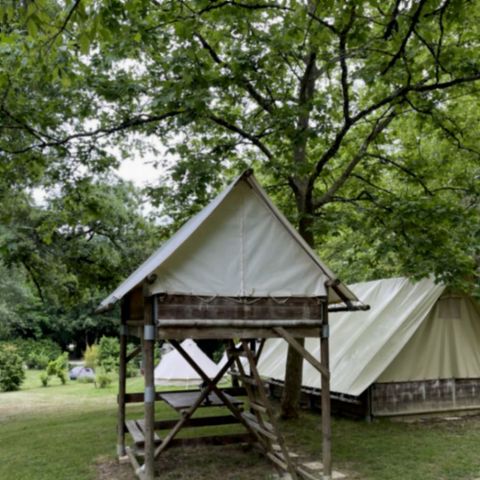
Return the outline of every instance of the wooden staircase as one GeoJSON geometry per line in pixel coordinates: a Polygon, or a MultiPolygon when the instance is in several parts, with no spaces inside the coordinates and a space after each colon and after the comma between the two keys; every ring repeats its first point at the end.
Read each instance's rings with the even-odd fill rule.
{"type": "Polygon", "coordinates": [[[298,480],[298,470],[293,463],[287,449],[283,438],[278,427],[274,412],[269,401],[264,384],[257,370],[257,363],[258,357],[252,350],[247,341],[243,340],[240,347],[235,347],[232,343],[228,354],[234,357],[236,366],[239,372],[238,376],[244,387],[248,396],[250,411],[246,411],[241,414],[243,419],[257,438],[259,446],[269,460],[282,470],[289,473],[293,480],[298,480]],[[249,373],[240,359],[247,358],[249,373]]]}

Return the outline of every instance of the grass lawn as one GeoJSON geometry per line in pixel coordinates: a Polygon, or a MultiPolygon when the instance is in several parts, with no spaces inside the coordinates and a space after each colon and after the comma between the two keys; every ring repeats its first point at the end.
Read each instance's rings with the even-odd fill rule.
{"type": "MultiPolygon", "coordinates": [[[[129,465],[117,466],[115,458],[116,429],[115,384],[106,389],[96,389],[93,385],[69,382],[64,387],[55,381],[47,388],[40,387],[39,373],[30,371],[21,392],[0,393],[0,479],[17,480],[107,480],[114,479],[131,480],[135,479],[129,465]]],[[[475,416],[456,421],[432,421],[421,423],[401,423],[380,421],[370,424],[336,418],[333,423],[333,451],[335,468],[348,474],[350,480],[473,480],[480,476],[480,419],[475,416]]],[[[162,480],[206,480],[220,475],[227,480],[265,480],[272,477],[273,469],[254,451],[244,451],[239,445],[230,447],[186,448],[169,450],[159,463],[162,480]]],[[[292,450],[305,458],[318,461],[321,450],[320,416],[315,414],[304,412],[298,421],[281,423],[282,429],[292,450]]],[[[162,404],[157,402],[157,417],[174,417],[175,413],[162,404]]],[[[132,418],[141,418],[142,404],[128,406],[128,415],[132,418]]],[[[142,378],[129,379],[128,391],[142,391],[142,378]]]]}

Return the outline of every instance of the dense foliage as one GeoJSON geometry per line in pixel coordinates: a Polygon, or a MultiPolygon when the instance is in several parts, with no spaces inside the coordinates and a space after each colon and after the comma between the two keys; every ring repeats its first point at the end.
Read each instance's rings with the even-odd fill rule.
{"type": "Polygon", "coordinates": [[[18,354],[14,345],[4,344],[0,346],[0,391],[15,391],[19,389],[25,377],[25,373],[23,366],[22,358],[18,354]]]}

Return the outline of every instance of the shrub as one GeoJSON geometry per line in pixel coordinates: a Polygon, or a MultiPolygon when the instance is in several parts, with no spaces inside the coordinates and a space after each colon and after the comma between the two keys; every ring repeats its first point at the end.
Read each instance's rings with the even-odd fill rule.
{"type": "Polygon", "coordinates": [[[67,382],[68,358],[68,352],[64,352],[54,360],[49,362],[46,369],[46,373],[48,376],[52,376],[56,375],[60,380],[63,385],[67,382]]]}
{"type": "Polygon", "coordinates": [[[86,349],[84,353],[84,362],[85,366],[94,369],[98,365],[99,351],[98,345],[94,344],[90,346],[87,345],[86,349]]]}
{"type": "Polygon", "coordinates": [[[100,388],[105,388],[109,386],[112,382],[112,379],[109,374],[105,372],[101,372],[96,375],[96,385],[100,388]]]}
{"type": "Polygon", "coordinates": [[[25,378],[25,371],[24,373],[22,358],[18,355],[16,347],[12,345],[4,344],[0,349],[0,389],[4,391],[15,391],[19,389],[25,378]]]}
{"type": "Polygon", "coordinates": [[[40,377],[41,383],[43,387],[47,387],[49,382],[50,377],[47,372],[42,372],[40,375],[40,377]]]}
{"type": "Polygon", "coordinates": [[[114,337],[107,337],[103,336],[100,340],[98,346],[99,352],[98,361],[98,365],[100,366],[108,373],[118,369],[119,355],[120,347],[119,340],[114,337]]]}

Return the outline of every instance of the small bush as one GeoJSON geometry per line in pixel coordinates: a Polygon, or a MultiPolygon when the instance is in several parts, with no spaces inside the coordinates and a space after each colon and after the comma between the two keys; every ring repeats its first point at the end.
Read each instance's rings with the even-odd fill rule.
{"type": "Polygon", "coordinates": [[[91,369],[95,369],[98,364],[99,352],[99,350],[98,345],[94,344],[90,346],[87,345],[86,349],[84,353],[84,362],[85,366],[91,368],[91,369]]]}
{"type": "Polygon", "coordinates": [[[103,336],[100,340],[98,347],[99,348],[98,365],[102,367],[107,373],[112,372],[118,370],[119,356],[120,346],[118,338],[112,337],[107,337],[103,336]]]}
{"type": "Polygon", "coordinates": [[[96,374],[96,385],[100,388],[105,388],[109,386],[112,382],[112,379],[108,373],[104,372],[96,374]]]}
{"type": "Polygon", "coordinates": [[[0,389],[4,391],[15,391],[19,389],[25,378],[25,373],[23,367],[23,363],[22,358],[18,355],[16,347],[12,345],[4,344],[0,349],[0,389]]]}
{"type": "Polygon", "coordinates": [[[50,379],[50,377],[47,372],[42,372],[40,375],[40,377],[41,383],[43,387],[47,387],[50,379]]]}
{"type": "Polygon", "coordinates": [[[65,385],[67,381],[68,359],[68,352],[65,352],[59,356],[54,360],[49,362],[46,369],[46,374],[49,376],[57,376],[60,380],[63,385],[65,385]]]}

